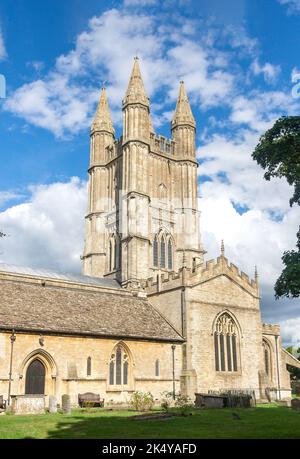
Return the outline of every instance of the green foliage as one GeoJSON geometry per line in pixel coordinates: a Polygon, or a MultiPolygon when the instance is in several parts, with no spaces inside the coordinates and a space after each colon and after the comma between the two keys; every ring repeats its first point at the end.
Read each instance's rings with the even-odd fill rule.
{"type": "Polygon", "coordinates": [[[141,411],[150,411],[153,407],[154,403],[154,399],[152,394],[149,392],[145,392],[135,391],[132,395],[130,401],[130,405],[134,410],[141,411]]]}
{"type": "Polygon", "coordinates": [[[192,400],[187,396],[185,396],[180,394],[176,396],[175,406],[177,407],[182,415],[186,415],[187,413],[191,411],[191,409],[193,406],[192,400]]]}
{"type": "Polygon", "coordinates": [[[295,203],[300,204],[300,116],[291,116],[289,117],[283,117],[277,120],[272,128],[267,131],[261,138],[252,155],[253,159],[265,170],[264,179],[269,180],[273,177],[286,178],[289,184],[294,186],[294,193],[290,201],[291,206],[295,203]]]}
{"type": "Polygon", "coordinates": [[[168,412],[169,408],[174,404],[173,395],[173,393],[171,392],[163,392],[162,395],[161,404],[161,408],[166,412],[168,412]]]}
{"type": "Polygon", "coordinates": [[[298,240],[297,245],[297,250],[287,251],[283,253],[282,260],[284,268],[280,276],[276,282],[275,287],[275,295],[276,299],[282,297],[295,298],[300,296],[300,227],[297,236],[298,240]]]}
{"type": "MultiPolygon", "coordinates": [[[[265,133],[260,139],[252,155],[253,159],[265,170],[264,179],[269,180],[273,177],[281,178],[285,177],[288,183],[294,187],[294,193],[290,200],[290,207],[294,204],[300,205],[300,116],[291,116],[289,117],[282,117],[275,122],[274,126],[265,133]]],[[[297,250],[285,251],[282,257],[284,268],[275,285],[275,299],[282,297],[294,298],[300,296],[300,229],[299,227],[297,247],[297,250]]]]}
{"type": "MultiPolygon", "coordinates": [[[[291,378],[291,379],[296,380],[294,379],[299,380],[300,378],[300,369],[287,364],[287,370],[289,371],[291,378]]],[[[290,346],[286,348],[286,350],[300,361],[300,348],[297,349],[292,346],[290,346]]]]}

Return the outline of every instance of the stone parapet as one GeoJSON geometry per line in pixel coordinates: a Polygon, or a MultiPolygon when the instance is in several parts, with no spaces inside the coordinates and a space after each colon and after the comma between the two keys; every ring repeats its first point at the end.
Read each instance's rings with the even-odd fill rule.
{"type": "Polygon", "coordinates": [[[176,273],[164,273],[150,278],[144,283],[143,287],[150,293],[157,291],[169,290],[181,286],[187,286],[191,287],[197,284],[205,282],[213,278],[221,275],[225,275],[229,277],[255,296],[259,295],[257,280],[252,279],[245,273],[239,270],[237,266],[232,263],[228,264],[228,258],[221,256],[214,260],[210,260],[203,264],[196,266],[194,270],[187,268],[182,268],[176,273]]]}

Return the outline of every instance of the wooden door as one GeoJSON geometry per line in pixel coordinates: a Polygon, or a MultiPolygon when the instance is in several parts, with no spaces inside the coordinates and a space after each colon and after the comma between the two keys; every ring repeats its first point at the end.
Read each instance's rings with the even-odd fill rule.
{"type": "Polygon", "coordinates": [[[26,375],[25,394],[44,394],[45,388],[45,368],[43,364],[40,360],[36,359],[31,362],[27,369],[26,375]]]}

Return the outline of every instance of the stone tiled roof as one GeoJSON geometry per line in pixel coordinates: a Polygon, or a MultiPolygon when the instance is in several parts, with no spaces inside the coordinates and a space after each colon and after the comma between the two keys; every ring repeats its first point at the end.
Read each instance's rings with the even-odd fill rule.
{"type": "Polygon", "coordinates": [[[91,284],[99,285],[104,287],[121,288],[117,281],[113,279],[105,278],[97,278],[83,275],[79,274],[70,273],[54,272],[54,271],[42,268],[33,268],[26,266],[22,266],[12,265],[4,263],[0,263],[0,272],[6,272],[18,274],[22,274],[32,276],[37,276],[41,278],[48,278],[59,280],[75,282],[91,284]]]}
{"type": "Polygon", "coordinates": [[[0,272],[0,330],[30,331],[40,333],[52,333],[76,335],[84,335],[142,339],[162,341],[181,341],[182,337],[176,331],[145,298],[138,298],[121,289],[108,290],[100,286],[96,287],[78,283],[74,286],[67,284],[59,285],[51,281],[41,282],[38,276],[30,278],[13,274],[9,275],[0,272]]]}

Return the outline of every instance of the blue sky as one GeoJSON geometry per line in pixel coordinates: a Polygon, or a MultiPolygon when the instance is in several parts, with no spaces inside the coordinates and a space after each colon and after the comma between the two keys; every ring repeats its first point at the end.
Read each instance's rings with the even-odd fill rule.
{"type": "Polygon", "coordinates": [[[263,315],[265,320],[282,322],[286,343],[300,340],[300,301],[273,302],[273,285],[281,269],[281,253],[295,245],[295,236],[300,220],[299,208],[290,208],[288,202],[293,190],[282,180],[264,181],[262,171],[251,161],[251,154],[261,134],[282,114],[299,114],[300,98],[293,88],[300,77],[299,47],[300,35],[300,0],[213,0],[183,1],[130,0],[120,1],[44,0],[2,0],[0,6],[0,73],[6,76],[7,98],[0,100],[0,227],[10,235],[0,246],[0,261],[78,271],[83,237],[83,216],[86,204],[86,171],[89,159],[89,127],[97,102],[102,81],[106,81],[108,96],[117,135],[121,134],[121,102],[131,70],[133,56],[138,54],[146,87],[151,100],[151,111],[156,131],[169,137],[169,124],[176,101],[179,80],[184,78],[197,124],[197,137],[202,238],[210,259],[219,253],[220,239],[224,238],[228,257],[251,275],[257,263],[261,278],[263,315]]]}

